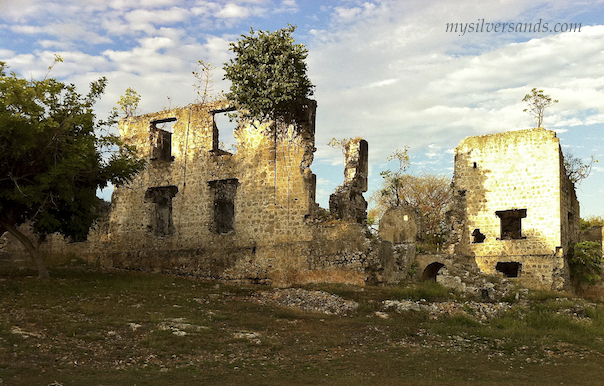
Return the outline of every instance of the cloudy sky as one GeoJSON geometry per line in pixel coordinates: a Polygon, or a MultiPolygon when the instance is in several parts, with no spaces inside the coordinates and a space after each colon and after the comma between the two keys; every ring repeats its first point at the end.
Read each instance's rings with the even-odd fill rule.
{"type": "Polygon", "coordinates": [[[411,172],[453,175],[453,150],[463,137],[534,127],[536,122],[524,111],[523,97],[535,86],[561,102],[547,110],[543,126],[556,131],[564,148],[569,147],[575,155],[587,160],[592,154],[601,161],[578,189],[582,216],[604,214],[604,127],[604,3],[599,1],[427,1],[219,0],[0,0],[0,59],[24,77],[43,78],[56,53],[65,59],[51,70],[54,77],[76,84],[84,93],[89,82],[105,75],[109,81],[107,92],[97,109],[99,116],[106,115],[129,86],[142,96],[139,113],[148,113],[168,107],[184,106],[196,100],[193,75],[198,59],[216,65],[214,91],[228,90],[229,84],[223,80],[222,64],[230,58],[229,43],[252,28],[273,31],[291,24],[298,26],[294,38],[308,47],[309,76],[316,86],[317,114],[317,148],[313,170],[318,176],[317,199],[326,207],[329,193],[342,181],[342,154],[326,145],[331,138],[362,136],[368,140],[370,152],[370,193],[380,186],[380,171],[393,166],[385,158],[397,148],[409,145],[412,158],[411,172]],[[447,32],[447,23],[458,23],[458,32],[447,32]],[[530,30],[518,30],[519,22],[525,29],[530,22],[530,30]]]}

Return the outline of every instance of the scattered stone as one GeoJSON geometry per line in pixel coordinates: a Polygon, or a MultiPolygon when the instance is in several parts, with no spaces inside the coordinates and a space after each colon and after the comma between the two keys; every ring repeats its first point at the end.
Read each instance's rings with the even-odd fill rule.
{"type": "Polygon", "coordinates": [[[37,338],[41,338],[44,336],[38,333],[25,331],[20,328],[21,327],[15,326],[11,328],[11,333],[20,335],[24,338],[34,337],[37,338]]]}
{"type": "Polygon", "coordinates": [[[378,311],[374,313],[376,314],[375,315],[383,319],[389,319],[390,315],[384,312],[378,311]]]}
{"type": "Polygon", "coordinates": [[[232,335],[236,339],[246,339],[250,341],[251,343],[260,344],[261,342],[260,338],[261,334],[256,332],[237,332],[232,335]]]}
{"type": "Polygon", "coordinates": [[[264,291],[254,294],[252,298],[261,303],[271,303],[287,307],[300,309],[304,311],[318,312],[330,315],[346,315],[355,311],[358,307],[358,303],[350,300],[346,300],[336,295],[323,291],[311,291],[299,288],[286,288],[284,289],[276,289],[272,291],[264,291]]]}
{"type": "Polygon", "coordinates": [[[512,305],[508,303],[483,303],[471,301],[459,303],[457,302],[437,302],[433,303],[417,302],[406,300],[397,301],[395,300],[386,300],[382,302],[385,309],[394,308],[399,313],[412,311],[417,312],[423,311],[429,313],[431,318],[436,319],[443,315],[450,315],[463,314],[471,317],[479,321],[483,321],[488,320],[512,309],[512,305]]]}

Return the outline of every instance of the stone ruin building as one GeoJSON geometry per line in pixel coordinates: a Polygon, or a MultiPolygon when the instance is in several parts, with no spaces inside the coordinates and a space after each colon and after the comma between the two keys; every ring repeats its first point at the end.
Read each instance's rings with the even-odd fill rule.
{"type": "Polygon", "coordinates": [[[454,196],[455,207],[452,214],[452,232],[449,243],[451,250],[455,255],[472,257],[482,272],[490,274],[501,272],[505,277],[516,278],[526,286],[538,288],[563,289],[568,280],[568,269],[565,257],[572,245],[579,241],[580,229],[579,204],[576,197],[574,185],[568,178],[564,167],[562,151],[555,132],[539,128],[465,138],[455,150],[454,196]]]}
{"type": "MultiPolygon", "coordinates": [[[[447,250],[437,254],[417,253],[416,246],[423,236],[423,222],[417,210],[406,207],[390,208],[380,222],[379,236],[372,234],[365,224],[367,204],[362,193],[367,190],[368,143],[358,137],[347,148],[344,183],[331,195],[329,215],[315,203],[316,177],[311,170],[315,146],[315,102],[310,100],[298,113],[298,134],[290,127],[283,127],[278,136],[267,135],[263,132],[270,123],[239,121],[235,130],[236,150],[230,153],[219,147],[220,129],[216,124],[216,116],[234,111],[226,101],[199,104],[128,118],[120,122],[120,135],[126,143],[135,145],[148,166],[129,184],[115,188],[110,210],[84,243],[66,243],[56,234],[40,247],[48,253],[76,254],[104,266],[194,275],[200,277],[280,285],[314,282],[339,282],[355,284],[396,282],[407,277],[433,281],[443,272],[483,273],[501,275],[533,288],[562,289],[570,282],[565,256],[572,244],[579,240],[579,206],[573,185],[566,176],[559,141],[554,132],[540,128],[465,138],[455,150],[454,203],[448,221],[451,228],[447,250]]],[[[24,253],[16,243],[8,243],[6,234],[0,241],[0,254],[24,253]]]]}

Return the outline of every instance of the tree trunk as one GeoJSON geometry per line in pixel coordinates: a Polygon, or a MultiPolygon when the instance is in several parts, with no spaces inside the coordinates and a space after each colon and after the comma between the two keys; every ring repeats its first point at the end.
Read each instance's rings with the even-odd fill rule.
{"type": "Polygon", "coordinates": [[[26,249],[32,258],[38,270],[38,279],[44,279],[49,278],[49,272],[43,259],[42,255],[37,247],[35,247],[29,238],[15,227],[13,224],[4,223],[0,225],[3,228],[20,241],[21,243],[26,249]]]}

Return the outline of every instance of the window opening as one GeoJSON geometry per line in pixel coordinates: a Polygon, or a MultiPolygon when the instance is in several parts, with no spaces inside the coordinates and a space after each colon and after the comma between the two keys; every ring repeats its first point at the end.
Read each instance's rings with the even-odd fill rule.
{"type": "Polygon", "coordinates": [[[151,160],[172,161],[175,159],[171,154],[171,147],[172,125],[178,120],[173,117],[172,118],[168,118],[156,120],[150,122],[150,131],[151,160]]]}
{"type": "Polygon", "coordinates": [[[230,115],[232,116],[237,109],[230,107],[223,109],[215,110],[211,111],[213,118],[213,128],[212,151],[219,155],[230,154],[236,153],[237,147],[237,142],[235,138],[234,133],[237,127],[237,122],[234,118],[231,120],[230,115]]]}
{"type": "Polygon", "coordinates": [[[522,264],[518,262],[498,262],[496,265],[496,270],[503,273],[506,277],[510,278],[514,278],[518,277],[522,266],[522,264]]]}
{"type": "Polygon", "coordinates": [[[477,163],[475,162],[473,162],[473,168],[476,169],[477,167],[477,163]]]}
{"type": "Polygon", "coordinates": [[[235,206],[236,189],[239,183],[237,179],[227,179],[223,180],[208,181],[213,196],[214,214],[214,222],[213,226],[215,233],[222,234],[228,233],[234,230],[235,206]]]}
{"type": "Polygon", "coordinates": [[[476,228],[472,233],[473,239],[472,243],[483,243],[486,238],[486,236],[480,232],[480,229],[476,228]]]}
{"type": "Polygon", "coordinates": [[[178,191],[177,186],[166,186],[164,187],[154,187],[148,188],[145,194],[145,202],[151,202],[155,204],[155,211],[151,222],[151,226],[155,235],[160,236],[170,235],[174,233],[174,228],[172,218],[172,199],[178,191]]]}
{"type": "Polygon", "coordinates": [[[512,209],[514,210],[496,211],[496,215],[500,218],[501,224],[501,232],[500,239],[503,240],[522,239],[527,238],[522,236],[522,232],[521,219],[526,217],[527,213],[527,209],[512,209]]]}

